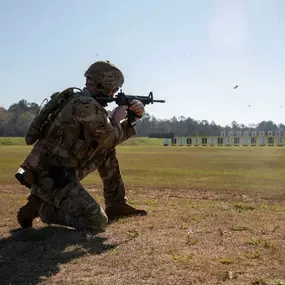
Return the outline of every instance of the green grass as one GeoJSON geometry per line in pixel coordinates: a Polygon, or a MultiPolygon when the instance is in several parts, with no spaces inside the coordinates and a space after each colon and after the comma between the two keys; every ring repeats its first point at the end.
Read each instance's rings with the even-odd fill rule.
{"type": "MultiPolygon", "coordinates": [[[[261,195],[268,198],[275,197],[281,198],[285,197],[284,193],[285,177],[285,149],[281,148],[228,148],[224,147],[218,148],[170,147],[142,145],[136,146],[118,146],[117,151],[123,176],[127,184],[137,188],[139,187],[160,188],[171,188],[182,189],[193,188],[205,190],[231,191],[235,193],[253,193],[261,195]]],[[[30,150],[28,146],[4,146],[0,148],[0,176],[2,184],[8,184],[16,182],[14,178],[14,174],[18,167],[30,150]]],[[[97,173],[98,172],[94,172],[83,180],[83,183],[87,185],[101,185],[101,181],[97,173]]]]}
{"type": "MultiPolygon", "coordinates": [[[[164,139],[160,138],[150,138],[152,139],[145,137],[134,137],[121,144],[123,146],[162,146],[164,143],[164,139]]],[[[25,145],[25,141],[23,137],[0,137],[0,146],[21,146],[25,145]]],[[[202,142],[202,138],[207,138],[208,140],[208,145],[206,146],[210,147],[210,136],[198,136],[200,143],[199,143],[201,147],[202,142]]],[[[180,142],[180,137],[176,137],[177,140],[176,145],[179,146],[180,142]]],[[[190,136],[192,139],[192,147],[194,144],[194,138],[197,136],[190,136]]],[[[259,136],[256,137],[257,141],[257,147],[259,147],[259,136]]],[[[184,145],[186,145],[186,137],[183,137],[184,145]]],[[[171,145],[171,139],[168,139],[168,143],[170,147],[171,145]]],[[[277,146],[277,139],[275,136],[275,146],[277,146]]],[[[267,137],[265,137],[265,142],[267,146],[267,137]]],[[[240,138],[240,144],[242,144],[242,138],[240,138]]],[[[232,146],[234,142],[233,136],[232,139],[232,146]]],[[[217,144],[217,139],[218,137],[216,135],[216,146],[217,144]]],[[[224,147],[225,145],[225,139],[224,141],[224,147]]],[[[250,145],[250,139],[249,141],[249,147],[250,145]]]]}
{"type": "MultiPolygon", "coordinates": [[[[158,146],[163,145],[163,139],[155,138],[150,139],[145,137],[140,138],[136,137],[134,138],[132,138],[122,144],[122,146],[129,145],[138,146],[136,145],[149,146],[158,146]]],[[[25,146],[26,144],[24,138],[25,137],[0,137],[0,146],[25,146]]]]}
{"type": "Polygon", "coordinates": [[[24,138],[22,137],[0,137],[0,146],[19,146],[24,145],[26,144],[24,138]]]}

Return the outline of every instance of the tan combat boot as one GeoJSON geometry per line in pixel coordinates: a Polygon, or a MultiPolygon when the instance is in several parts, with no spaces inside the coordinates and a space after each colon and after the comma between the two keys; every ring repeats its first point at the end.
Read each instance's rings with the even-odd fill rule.
{"type": "Polygon", "coordinates": [[[147,210],[137,209],[128,204],[118,204],[116,205],[105,208],[105,212],[108,217],[109,222],[110,221],[124,217],[137,216],[143,216],[147,215],[147,210]]]}
{"type": "Polygon", "coordinates": [[[22,228],[28,228],[32,227],[33,221],[35,218],[39,217],[39,210],[42,203],[42,200],[37,197],[34,195],[30,195],[28,198],[28,203],[24,206],[20,208],[17,214],[17,220],[19,224],[22,228]]]}

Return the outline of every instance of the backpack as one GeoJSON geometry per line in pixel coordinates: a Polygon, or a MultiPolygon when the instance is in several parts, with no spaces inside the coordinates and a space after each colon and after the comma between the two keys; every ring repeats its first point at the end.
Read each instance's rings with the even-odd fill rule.
{"type": "Polygon", "coordinates": [[[74,92],[74,88],[80,91],[80,94],[82,94],[82,90],[75,87],[71,87],[66,89],[61,92],[56,92],[51,95],[49,102],[47,98],[44,99],[36,113],[35,117],[33,118],[28,127],[25,134],[25,140],[27,145],[31,145],[35,143],[39,139],[41,138],[46,126],[52,121],[62,108],[70,99],[74,98],[73,94],[79,94],[74,92]],[[42,108],[42,106],[45,101],[47,102],[42,108]]]}

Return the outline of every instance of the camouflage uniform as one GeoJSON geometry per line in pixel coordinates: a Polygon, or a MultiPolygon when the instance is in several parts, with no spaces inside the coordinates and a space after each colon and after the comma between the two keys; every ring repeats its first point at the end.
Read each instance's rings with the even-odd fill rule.
{"type": "Polygon", "coordinates": [[[85,87],[82,94],[76,93],[64,106],[55,117],[54,122],[46,128],[44,138],[38,140],[27,157],[21,165],[22,168],[31,170],[36,176],[36,182],[31,185],[31,194],[41,201],[38,210],[38,214],[43,222],[50,224],[59,224],[74,227],[79,229],[88,228],[98,232],[107,226],[108,219],[103,209],[84,188],[79,181],[94,170],[98,170],[104,185],[104,194],[106,206],[110,206],[126,202],[125,189],[114,147],[135,134],[135,128],[127,126],[129,121],[125,120],[119,125],[115,124],[108,115],[107,111],[92,96],[85,87]]]}

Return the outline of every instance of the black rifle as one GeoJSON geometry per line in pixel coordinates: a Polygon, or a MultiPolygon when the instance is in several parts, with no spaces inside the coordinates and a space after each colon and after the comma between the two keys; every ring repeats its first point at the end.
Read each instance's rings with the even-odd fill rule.
{"type": "MultiPolygon", "coordinates": [[[[119,93],[113,97],[103,96],[105,97],[96,97],[95,99],[99,101],[100,102],[107,104],[108,103],[114,102],[119,106],[130,106],[131,101],[135,99],[140,101],[142,102],[144,106],[148,104],[159,103],[165,103],[165,100],[154,100],[153,98],[153,94],[151,91],[148,96],[130,95],[126,95],[126,94],[122,92],[122,88],[119,93]]],[[[134,125],[136,117],[140,118],[142,116],[137,116],[135,113],[128,109],[127,110],[127,116],[129,124],[130,127],[134,125]]]]}

